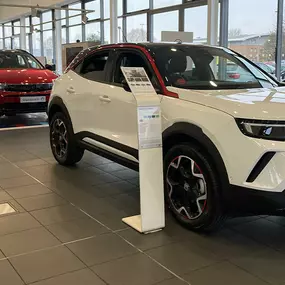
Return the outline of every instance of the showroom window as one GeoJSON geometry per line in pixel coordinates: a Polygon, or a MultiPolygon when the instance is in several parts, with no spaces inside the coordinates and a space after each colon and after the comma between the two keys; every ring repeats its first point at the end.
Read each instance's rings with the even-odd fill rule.
{"type": "Polygon", "coordinates": [[[208,7],[206,5],[202,6],[185,9],[184,24],[184,31],[187,32],[193,32],[193,36],[194,42],[202,43],[206,43],[207,41],[207,11],[208,7]]]}
{"type": "Polygon", "coordinates": [[[0,49],[3,49],[4,48],[3,37],[3,25],[0,25],[0,49]]]}
{"type": "Polygon", "coordinates": [[[31,31],[31,17],[29,16],[30,17],[26,17],[25,19],[25,23],[26,29],[25,27],[26,33],[26,50],[30,52],[31,50],[30,51],[31,46],[30,48],[31,31]]]}
{"type": "Polygon", "coordinates": [[[61,20],[62,18],[61,23],[62,26],[66,26],[66,20],[67,14],[67,10],[61,10],[61,20]]]}
{"type": "Polygon", "coordinates": [[[125,39],[123,33],[123,22],[122,18],[119,18],[118,21],[118,42],[120,43],[125,42],[125,39]]]}
{"type": "Polygon", "coordinates": [[[11,49],[12,47],[11,40],[10,36],[9,38],[5,38],[4,41],[4,48],[7,49],[11,49]]]}
{"type": "Polygon", "coordinates": [[[108,20],[106,21],[104,21],[104,44],[106,44],[110,43],[110,21],[108,20]]]}
{"type": "Polygon", "coordinates": [[[141,1],[127,0],[127,11],[128,13],[131,12],[142,10],[148,9],[149,7],[149,1],[141,1]]]}
{"type": "MultiPolygon", "coordinates": [[[[276,37],[277,9],[278,0],[253,0],[249,1],[245,0],[229,0],[229,20],[228,43],[229,47],[255,62],[265,62],[270,65],[274,66],[275,64],[276,37]],[[253,16],[253,11],[257,12],[253,16]],[[245,10],[244,7],[248,7],[245,10]],[[242,18],[240,16],[242,12],[242,18]]],[[[285,64],[283,68],[285,69],[285,64]]]]}
{"type": "Polygon", "coordinates": [[[139,14],[141,15],[130,16],[126,18],[127,32],[127,41],[130,42],[143,42],[147,41],[147,15],[145,14],[139,14]]]}
{"type": "Polygon", "coordinates": [[[95,1],[86,2],[85,5],[85,9],[88,10],[95,10],[95,12],[89,13],[87,15],[88,19],[91,20],[100,19],[100,0],[93,0],[95,1]]]}
{"type": "Polygon", "coordinates": [[[75,43],[77,40],[82,41],[82,26],[80,25],[75,26],[69,27],[69,42],[71,43],[75,43]]]}
{"type": "MultiPolygon", "coordinates": [[[[74,25],[81,24],[82,18],[81,13],[80,11],[76,11],[70,10],[68,11],[69,15],[69,26],[74,25]]],[[[68,8],[77,9],[82,9],[81,4],[82,3],[77,3],[75,4],[69,5],[68,8]]]]}
{"type": "Polygon", "coordinates": [[[13,33],[12,38],[12,49],[19,49],[20,47],[20,21],[15,21],[13,22],[12,23],[12,35],[13,33]]]}
{"type": "Polygon", "coordinates": [[[118,16],[122,16],[123,12],[123,0],[117,0],[117,10],[118,16]]]}
{"type": "Polygon", "coordinates": [[[34,56],[40,56],[42,55],[41,48],[42,47],[41,40],[41,36],[40,23],[40,19],[36,17],[32,17],[32,23],[33,27],[32,36],[32,52],[34,56]]]}
{"type": "Polygon", "coordinates": [[[104,6],[104,17],[105,19],[110,17],[110,1],[105,1],[103,0],[104,6]]]}
{"type": "Polygon", "coordinates": [[[4,25],[4,37],[11,37],[12,35],[12,23],[10,22],[6,23],[4,25]]]}
{"type": "Polygon", "coordinates": [[[182,0],[153,0],[153,7],[154,9],[164,7],[171,6],[175,5],[182,4],[182,0]]]}
{"type": "Polygon", "coordinates": [[[47,64],[53,64],[54,62],[54,45],[53,30],[52,32],[53,26],[52,21],[53,17],[52,15],[52,11],[48,11],[43,13],[42,14],[42,24],[43,30],[42,34],[43,38],[43,55],[45,58],[47,64]]]}
{"type": "Polygon", "coordinates": [[[66,44],[67,40],[66,39],[66,28],[64,27],[63,26],[61,30],[62,32],[62,44],[66,44]]]}
{"type": "Polygon", "coordinates": [[[164,31],[178,31],[178,12],[177,10],[175,11],[167,12],[153,15],[153,42],[157,42],[161,41],[161,32],[164,31]],[[166,18],[167,20],[167,21],[165,20],[166,18]]]}
{"type": "Polygon", "coordinates": [[[85,25],[85,29],[86,41],[92,41],[99,42],[101,41],[100,34],[101,34],[100,29],[100,22],[92,22],[94,23],[89,23],[85,25]]]}

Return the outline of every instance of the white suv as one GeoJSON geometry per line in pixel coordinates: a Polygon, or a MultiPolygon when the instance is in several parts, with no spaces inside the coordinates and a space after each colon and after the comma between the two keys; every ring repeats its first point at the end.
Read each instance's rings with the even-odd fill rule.
{"type": "Polygon", "coordinates": [[[164,172],[166,200],[172,212],[181,223],[194,230],[211,230],[221,223],[223,217],[234,206],[249,206],[249,211],[264,210],[263,197],[270,199],[265,205],[278,210],[284,208],[283,192],[285,188],[285,95],[285,89],[277,82],[258,67],[238,54],[224,48],[194,45],[174,44],[148,44],[123,44],[100,46],[82,51],[73,61],[63,75],[55,81],[48,110],[50,127],[50,143],[55,158],[61,165],[72,165],[79,161],[86,149],[134,169],[138,169],[138,152],[136,100],[126,84],[120,67],[144,67],[161,100],[163,132],[164,172]],[[228,75],[227,65],[236,65],[246,80],[236,79],[228,75]],[[236,200],[237,194],[244,193],[262,198],[257,203],[248,198],[240,201],[236,200]],[[275,196],[278,203],[272,203],[275,196]]]}

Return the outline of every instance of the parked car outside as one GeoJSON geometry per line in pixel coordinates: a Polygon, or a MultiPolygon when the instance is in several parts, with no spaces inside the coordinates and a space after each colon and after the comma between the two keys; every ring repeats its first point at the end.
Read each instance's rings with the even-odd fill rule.
{"type": "Polygon", "coordinates": [[[151,43],[145,44],[133,44],[125,43],[90,48],[78,54],[62,76],[55,81],[48,109],[50,129],[50,145],[55,158],[61,165],[72,165],[80,161],[86,149],[137,170],[139,166],[137,128],[137,110],[136,101],[125,80],[120,67],[143,67],[148,75],[161,100],[164,167],[165,199],[171,211],[179,222],[193,230],[212,230],[221,224],[227,214],[235,207],[248,208],[251,213],[266,213],[272,210],[283,210],[285,203],[284,195],[285,183],[285,88],[262,70],[240,55],[225,48],[198,45],[151,43]],[[237,81],[230,75],[234,73],[240,75],[237,81]]]}
{"type": "Polygon", "coordinates": [[[47,107],[51,91],[53,84],[53,80],[57,78],[56,74],[42,65],[36,58],[26,51],[20,50],[0,50],[0,116],[7,115],[15,115],[19,113],[25,113],[46,112],[47,107]]]}

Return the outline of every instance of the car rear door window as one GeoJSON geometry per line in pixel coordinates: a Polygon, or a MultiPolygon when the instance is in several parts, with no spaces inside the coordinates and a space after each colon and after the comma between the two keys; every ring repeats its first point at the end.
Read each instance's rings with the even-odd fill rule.
{"type": "Polygon", "coordinates": [[[81,68],[79,74],[83,77],[89,80],[96,81],[105,81],[105,73],[108,59],[109,55],[109,52],[104,52],[99,54],[97,53],[95,54],[90,56],[83,60],[81,68]]]}

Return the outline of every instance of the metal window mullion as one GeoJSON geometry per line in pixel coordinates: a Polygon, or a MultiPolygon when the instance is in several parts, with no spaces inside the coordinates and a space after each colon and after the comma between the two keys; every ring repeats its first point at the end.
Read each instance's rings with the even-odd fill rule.
{"type": "Polygon", "coordinates": [[[178,21],[179,19],[178,26],[178,31],[182,31],[183,33],[184,29],[184,23],[185,13],[185,9],[181,7],[180,7],[178,11],[178,18],[179,16],[178,21]]]}
{"type": "MultiPolygon", "coordinates": [[[[82,40],[83,42],[86,41],[86,24],[84,24],[81,20],[82,34],[82,40]]],[[[85,9],[85,3],[83,0],[81,3],[81,9],[85,9]]],[[[81,17],[83,21],[83,14],[81,14],[81,17]]]]}
{"type": "Polygon", "coordinates": [[[56,51],[56,42],[55,38],[56,40],[55,31],[55,10],[52,10],[52,21],[53,19],[52,26],[52,34],[53,50],[53,63],[57,62],[56,61],[55,59],[56,51]]]}
{"type": "Polygon", "coordinates": [[[65,17],[66,15],[66,43],[70,43],[69,36],[69,12],[68,10],[64,10],[66,11],[65,17]]]}
{"type": "Polygon", "coordinates": [[[42,12],[40,15],[40,42],[41,48],[40,46],[41,52],[41,56],[44,56],[44,52],[43,41],[43,26],[42,21],[43,23],[42,18],[42,12]]]}
{"type": "MultiPolygon", "coordinates": [[[[104,39],[105,41],[104,36],[104,0],[100,0],[100,16],[101,20],[100,25],[100,36],[101,44],[104,44],[104,39]]],[[[108,1],[110,0],[106,0],[108,1]]]]}
{"type": "Polygon", "coordinates": [[[151,12],[150,12],[153,8],[153,0],[149,0],[149,11],[147,13],[147,41],[152,42],[153,40],[153,18],[151,12]]]}
{"type": "Polygon", "coordinates": [[[228,47],[228,36],[229,18],[229,0],[222,0],[224,1],[220,1],[220,36],[219,45],[224,47],[228,47]]]}
{"type": "Polygon", "coordinates": [[[278,80],[280,80],[281,70],[282,51],[283,33],[283,27],[284,9],[283,11],[284,0],[278,0],[277,20],[277,24],[276,43],[276,51],[275,55],[276,63],[276,76],[278,80]]]}

